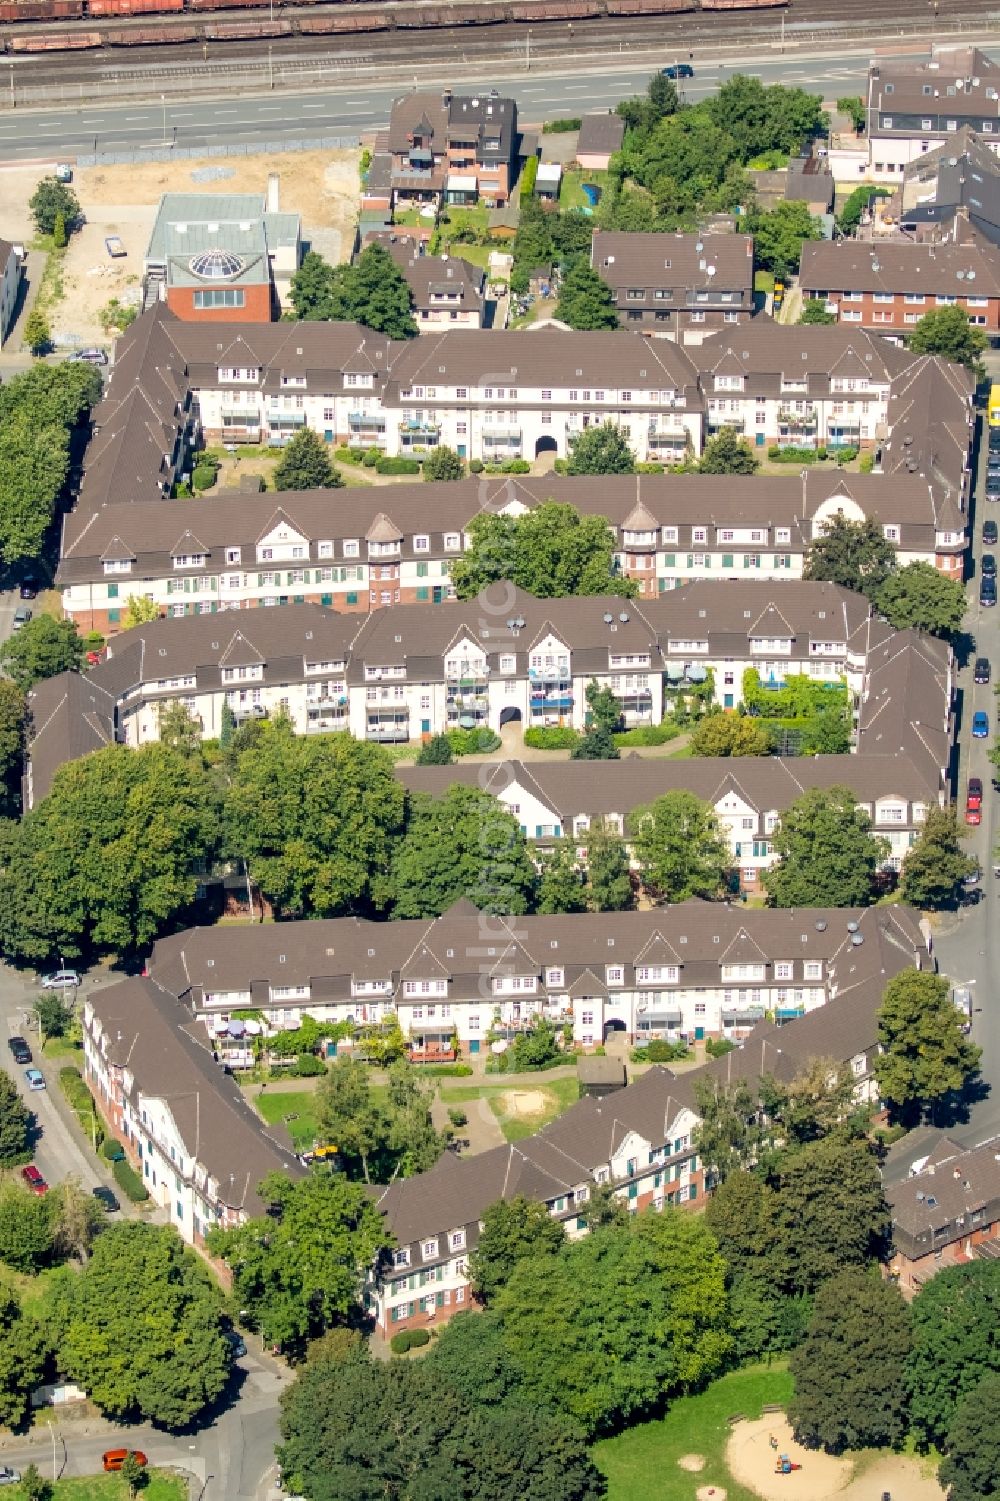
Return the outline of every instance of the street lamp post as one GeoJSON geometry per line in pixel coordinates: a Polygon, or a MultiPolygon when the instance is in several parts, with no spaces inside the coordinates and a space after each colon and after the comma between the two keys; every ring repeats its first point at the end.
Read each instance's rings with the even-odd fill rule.
{"type": "Polygon", "coordinates": [[[269,89],[273,91],[274,84],[273,77],[273,51],[272,44],[268,43],[268,67],[269,89]]]}
{"type": "Polygon", "coordinates": [[[161,93],[162,121],[162,141],[165,146],[167,144],[166,129],[166,105],[165,94],[161,93]]]}
{"type": "Polygon", "coordinates": [[[531,40],[531,33],[529,28],[526,35],[526,72],[530,74],[531,58],[530,52],[531,40]]]}

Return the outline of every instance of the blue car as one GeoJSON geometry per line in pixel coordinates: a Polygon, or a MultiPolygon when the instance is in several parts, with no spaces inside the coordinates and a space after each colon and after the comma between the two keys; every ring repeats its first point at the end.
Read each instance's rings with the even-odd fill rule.
{"type": "Polygon", "coordinates": [[[972,727],[972,738],[983,739],[988,738],[989,730],[989,725],[987,713],[981,710],[975,712],[973,716],[972,727]]]}

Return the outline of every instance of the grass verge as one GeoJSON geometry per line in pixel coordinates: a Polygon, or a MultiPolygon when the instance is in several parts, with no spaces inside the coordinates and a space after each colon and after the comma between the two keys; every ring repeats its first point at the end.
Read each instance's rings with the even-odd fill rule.
{"type": "Polygon", "coordinates": [[[788,1403],[793,1391],[792,1378],[782,1362],[769,1367],[756,1366],[729,1373],[710,1385],[703,1393],[677,1400],[662,1420],[639,1425],[612,1439],[599,1442],[592,1451],[595,1464],[608,1479],[608,1501],[691,1501],[696,1488],[715,1486],[725,1490],[727,1501],[757,1501],[755,1494],[733,1481],[725,1464],[725,1451],[729,1436],[729,1417],[738,1413],[748,1418],[760,1418],[764,1405],[788,1403]],[[697,1454],[705,1458],[704,1468],[695,1474],[678,1466],[681,1456],[697,1454]]]}
{"type": "MultiPolygon", "coordinates": [[[[129,1491],[127,1483],[118,1475],[109,1474],[68,1479],[55,1483],[52,1501],[127,1501],[129,1491]]],[[[187,1501],[188,1487],[182,1477],[162,1471],[149,1471],[149,1484],[138,1494],[146,1501],[187,1501]]]]}

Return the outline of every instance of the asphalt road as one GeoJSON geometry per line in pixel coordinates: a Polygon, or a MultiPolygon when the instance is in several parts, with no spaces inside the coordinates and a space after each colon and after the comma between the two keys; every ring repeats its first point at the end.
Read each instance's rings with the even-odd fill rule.
{"type": "MultiPolygon", "coordinates": [[[[366,80],[306,93],[277,93],[147,104],[132,103],[103,107],[95,102],[79,107],[3,114],[0,118],[0,159],[35,159],[158,145],[198,146],[210,143],[265,141],[307,134],[368,131],[387,122],[392,100],[406,90],[399,84],[371,87],[366,80]]],[[[554,74],[548,64],[531,73],[505,56],[491,85],[516,98],[523,120],[536,121],[608,107],[643,89],[650,66],[609,67],[607,72],[583,73],[579,67],[554,74]]],[[[768,83],[781,82],[807,87],[829,96],[862,91],[871,52],[870,44],[860,49],[828,54],[775,57],[773,48],[757,58],[747,55],[700,66],[695,58],[696,78],[683,84],[684,98],[703,98],[735,71],[746,71],[768,83]]],[[[468,82],[458,77],[447,80],[457,92],[482,90],[484,81],[468,82]]]]}

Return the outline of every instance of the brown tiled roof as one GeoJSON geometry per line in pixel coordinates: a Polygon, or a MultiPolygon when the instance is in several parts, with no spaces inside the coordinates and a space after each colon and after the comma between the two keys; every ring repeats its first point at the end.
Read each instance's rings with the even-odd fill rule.
{"type": "Polygon", "coordinates": [[[391,230],[368,236],[369,243],[377,243],[387,251],[404,275],[411,290],[417,309],[442,306],[432,301],[432,294],[446,292],[451,295],[460,291],[462,310],[482,311],[485,273],[459,256],[416,254],[413,239],[399,237],[391,230]]]}
{"type": "Polygon", "coordinates": [[[115,742],[115,695],[87,675],[64,673],[34,684],[27,697],[28,724],[27,733],[29,774],[26,779],[25,808],[31,808],[49,794],[56,771],[62,765],[115,742]]]}
{"type": "Polygon", "coordinates": [[[236,1082],[219,1066],[206,1044],[204,1027],[191,1025],[175,998],[150,979],[132,978],[112,986],[91,991],[87,1000],[103,1027],[107,1060],[132,1072],[137,1095],[160,1099],[168,1106],[189,1155],[218,1183],[218,1199],[228,1207],[254,1216],[264,1212],[256,1187],[267,1172],[280,1171],[297,1178],[304,1171],[289,1147],[265,1126],[244,1098],[236,1082]]]}
{"type": "MultiPolygon", "coordinates": [[[[655,300],[656,307],[688,306],[687,292],[704,291],[716,300],[722,292],[738,292],[740,301],[726,306],[752,306],[753,276],[753,241],[751,236],[721,234],[713,235],[648,233],[595,230],[591,246],[591,265],[618,294],[619,305],[626,306],[625,289],[643,290],[650,306],[654,305],[653,290],[670,289],[671,298],[655,300]]],[[[632,300],[629,305],[640,306],[639,300],[632,300]]]]}
{"type": "Polygon", "coordinates": [[[1000,1137],[965,1151],[954,1142],[946,1141],[930,1156],[922,1170],[885,1189],[892,1216],[894,1239],[898,1248],[914,1259],[950,1243],[968,1237],[975,1228],[982,1229],[1000,1218],[1000,1137]],[[974,1226],[972,1219],[973,1213],[981,1217],[974,1226]]]}
{"type": "Polygon", "coordinates": [[[959,46],[937,49],[929,61],[898,57],[878,57],[873,61],[870,100],[879,134],[919,133],[919,126],[906,124],[896,117],[913,115],[967,119],[971,122],[1000,118],[1000,67],[984,52],[976,47],[959,46]],[[894,119],[894,128],[887,133],[877,122],[883,114],[894,119]]]}
{"type": "Polygon", "coordinates": [[[948,243],[928,244],[899,241],[864,242],[841,237],[835,241],[820,241],[803,243],[800,276],[804,296],[819,296],[829,292],[854,291],[858,292],[993,297],[1000,297],[1000,252],[986,246],[948,243]]]}
{"type": "Polygon", "coordinates": [[[588,154],[613,153],[620,150],[624,137],[625,121],[613,111],[605,111],[585,114],[582,118],[577,141],[577,155],[588,154]]]}

